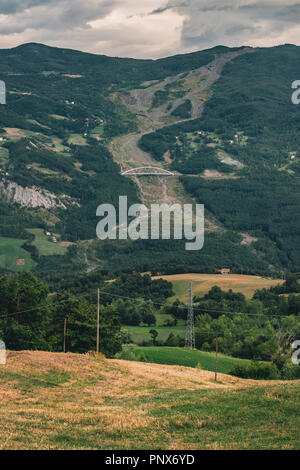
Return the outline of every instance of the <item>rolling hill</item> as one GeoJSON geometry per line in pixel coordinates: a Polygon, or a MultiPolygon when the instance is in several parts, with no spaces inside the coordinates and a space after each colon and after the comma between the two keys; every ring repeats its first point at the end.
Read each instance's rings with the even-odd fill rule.
{"type": "Polygon", "coordinates": [[[172,283],[175,296],[169,300],[179,299],[184,302],[188,302],[188,286],[191,281],[193,284],[193,291],[195,295],[201,296],[207,293],[212,287],[217,286],[226,292],[230,289],[235,292],[240,292],[248,298],[252,297],[256,290],[265,289],[275,286],[284,282],[280,279],[275,279],[265,278],[258,276],[252,276],[233,274],[222,275],[218,274],[209,274],[187,273],[180,274],[161,276],[154,276],[153,279],[159,279],[160,277],[172,283]]]}
{"type": "MultiPolygon", "coordinates": [[[[196,368],[214,372],[216,368],[216,360],[215,353],[196,350],[190,350],[183,348],[151,346],[146,347],[129,347],[128,350],[133,352],[138,357],[140,353],[144,353],[148,362],[159,364],[177,365],[180,366],[196,368]]],[[[235,358],[221,354],[219,353],[217,371],[224,374],[229,374],[236,363],[247,365],[252,361],[245,359],[235,358]]]]}
{"type": "Polygon", "coordinates": [[[9,352],[7,364],[0,367],[0,446],[1,450],[16,449],[38,450],[125,449],[231,449],[300,449],[299,432],[299,381],[284,383],[277,381],[269,382],[240,379],[221,374],[217,383],[212,372],[182,367],[97,358],[87,355],[26,351],[9,352]]]}

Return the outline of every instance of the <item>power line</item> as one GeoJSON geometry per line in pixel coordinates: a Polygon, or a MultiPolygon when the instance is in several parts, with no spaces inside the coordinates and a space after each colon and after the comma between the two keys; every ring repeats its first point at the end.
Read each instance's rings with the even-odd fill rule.
{"type": "MultiPolygon", "coordinates": [[[[47,307],[49,305],[59,305],[61,304],[69,301],[69,299],[67,299],[51,304],[49,304],[45,303],[45,304],[41,306],[37,306],[29,309],[19,311],[10,313],[0,316],[0,319],[3,319],[18,315],[26,313],[32,311],[39,310],[39,309],[47,307]]],[[[80,298],[89,297],[90,297],[90,294],[84,294],[86,295],[81,295],[80,298]]],[[[77,297],[75,297],[77,301],[79,298],[77,297]]]]}
{"type": "Polygon", "coordinates": [[[10,313],[2,316],[0,316],[0,319],[4,319],[7,318],[21,314],[26,313],[28,312],[37,310],[44,307],[45,306],[38,306],[27,310],[10,313]]]}
{"type": "MultiPolygon", "coordinates": [[[[3,319],[22,314],[32,311],[38,310],[46,307],[52,304],[48,304],[46,303],[45,305],[37,306],[26,310],[15,312],[9,313],[0,317],[0,319],[3,319]]],[[[69,299],[66,299],[59,302],[57,302],[54,304],[52,305],[59,305],[63,303],[68,302],[69,299]]]]}
{"type": "MultiPolygon", "coordinates": [[[[218,313],[226,315],[237,315],[258,317],[277,318],[287,318],[292,315],[266,314],[259,313],[257,314],[253,313],[241,312],[229,312],[224,310],[205,308],[207,307],[193,307],[194,312],[211,313],[218,313]]],[[[101,290],[101,293],[109,296],[128,300],[133,301],[137,301],[141,300],[148,301],[153,299],[148,299],[141,297],[131,297],[114,294],[101,290]]],[[[47,304],[22,311],[14,312],[0,316],[0,320],[1,319],[9,318],[14,316],[19,315],[46,307],[47,304]]],[[[186,305],[170,305],[173,309],[177,309],[188,310],[189,307],[186,305]]],[[[63,303],[68,302],[69,298],[59,302],[54,303],[53,305],[59,305],[63,303]]],[[[165,307],[167,305],[165,304],[154,301],[152,302],[156,305],[165,307]]],[[[80,298],[85,297],[90,297],[89,293],[84,295],[80,296],[80,298]]]]}
{"type": "MultiPolygon", "coordinates": [[[[263,314],[258,314],[243,312],[230,312],[222,310],[215,309],[211,309],[204,307],[197,307],[192,309],[195,311],[211,313],[220,313],[228,315],[245,315],[249,316],[268,317],[287,318],[291,315],[285,315],[263,314]]],[[[142,300],[146,301],[153,300],[151,299],[147,299],[140,297],[129,297],[116,294],[112,294],[106,291],[101,291],[102,293],[107,295],[111,297],[115,297],[134,301],[142,300]]],[[[186,309],[190,308],[186,305],[180,306],[181,305],[173,306],[175,305],[171,305],[169,306],[175,309],[186,309]]],[[[155,301],[152,302],[155,304],[161,306],[166,306],[166,304],[159,303],[155,301]]]]}

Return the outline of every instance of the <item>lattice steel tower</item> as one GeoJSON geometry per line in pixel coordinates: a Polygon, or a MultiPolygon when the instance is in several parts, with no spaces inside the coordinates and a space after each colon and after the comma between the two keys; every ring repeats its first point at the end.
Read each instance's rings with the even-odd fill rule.
{"type": "Polygon", "coordinates": [[[192,284],[193,283],[190,283],[189,290],[189,303],[187,319],[186,334],[185,343],[185,347],[187,348],[194,349],[195,347],[195,343],[194,322],[193,301],[192,284]]]}

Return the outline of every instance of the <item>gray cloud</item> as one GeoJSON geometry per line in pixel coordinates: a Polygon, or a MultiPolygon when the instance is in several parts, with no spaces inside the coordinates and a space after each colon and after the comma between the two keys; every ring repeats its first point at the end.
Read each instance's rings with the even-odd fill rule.
{"type": "Polygon", "coordinates": [[[43,5],[51,4],[53,0],[22,0],[22,3],[18,0],[1,0],[0,3],[0,14],[12,14],[18,12],[20,12],[33,7],[43,5]]]}
{"type": "MultiPolygon", "coordinates": [[[[89,27],[88,22],[96,19],[103,18],[112,11],[118,2],[115,0],[107,0],[99,2],[92,0],[87,1],[75,0],[26,0],[21,3],[12,1],[13,14],[6,13],[8,17],[0,29],[0,35],[19,33],[30,29],[37,30],[45,29],[51,31],[54,38],[58,30],[62,31],[79,27],[84,28],[89,27]]],[[[9,2],[5,0],[4,4],[0,3],[0,13],[4,14],[5,10],[9,9],[9,2]]]]}
{"type": "Polygon", "coordinates": [[[238,46],[247,44],[257,46],[269,46],[285,42],[300,44],[300,30],[298,26],[300,15],[300,0],[143,0],[69,0],[0,0],[0,33],[1,47],[12,47],[25,42],[42,42],[60,47],[76,48],[86,51],[113,55],[152,58],[207,48],[220,44],[231,46],[238,46]]]}
{"type": "Polygon", "coordinates": [[[275,33],[280,32],[279,43],[281,38],[290,38],[290,42],[300,43],[300,29],[296,37],[292,35],[291,29],[295,28],[299,25],[300,11],[300,3],[295,0],[267,0],[263,1],[253,0],[212,0],[208,1],[200,0],[191,0],[187,3],[180,0],[171,0],[164,8],[176,11],[185,17],[182,32],[182,42],[183,48],[204,48],[219,44],[231,46],[248,44],[261,45],[270,45],[271,37],[276,45],[275,33]]]}

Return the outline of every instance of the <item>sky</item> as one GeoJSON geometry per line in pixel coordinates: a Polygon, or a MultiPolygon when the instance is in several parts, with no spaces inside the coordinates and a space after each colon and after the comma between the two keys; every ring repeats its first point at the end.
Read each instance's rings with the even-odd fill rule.
{"type": "Polygon", "coordinates": [[[8,48],[30,42],[37,42],[53,46],[76,49],[88,52],[112,56],[142,58],[157,58],[209,48],[217,45],[236,46],[248,45],[253,46],[271,46],[287,43],[300,45],[300,1],[294,0],[140,0],[0,0],[0,48],[8,48]]]}

